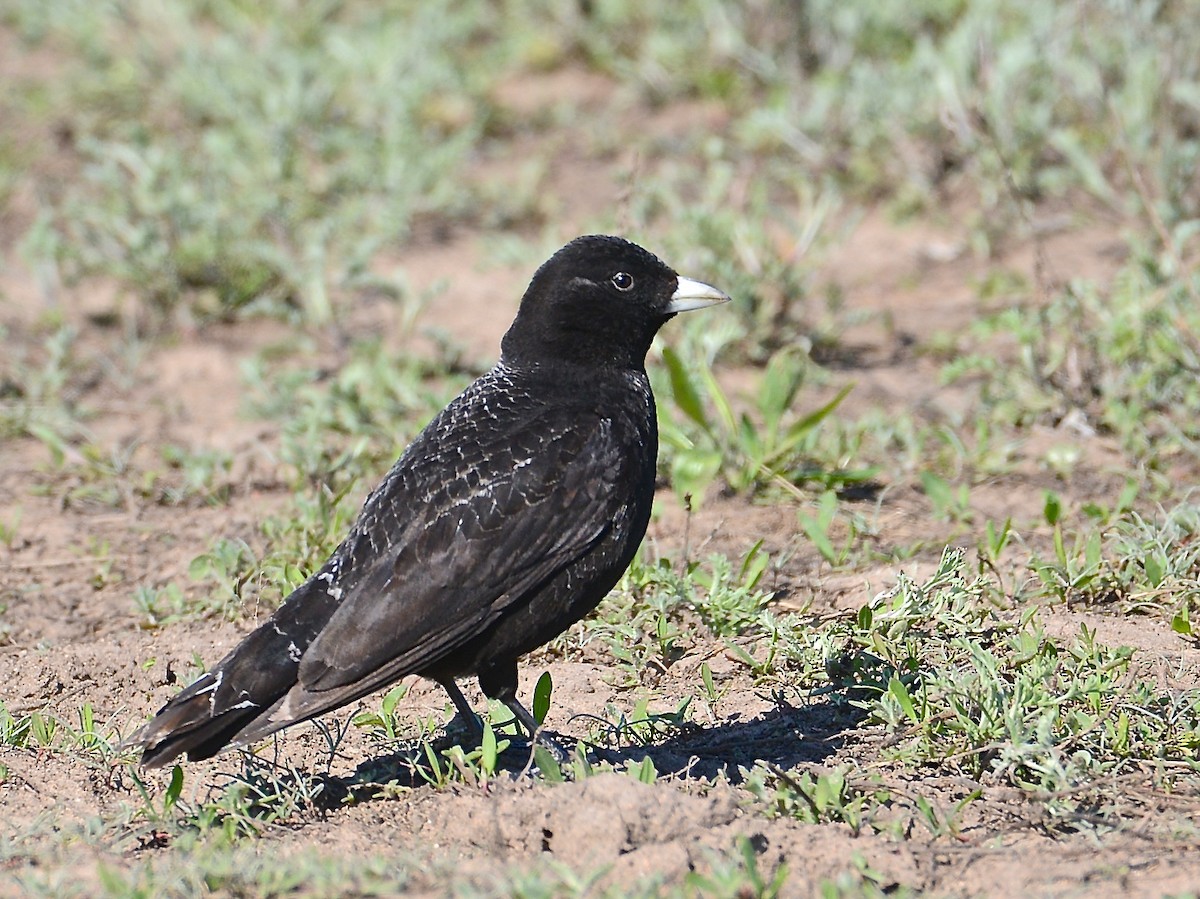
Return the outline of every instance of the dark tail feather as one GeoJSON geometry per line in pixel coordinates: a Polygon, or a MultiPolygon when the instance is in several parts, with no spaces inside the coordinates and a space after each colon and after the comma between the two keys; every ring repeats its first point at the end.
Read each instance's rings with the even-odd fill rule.
{"type": "MultiPolygon", "coordinates": [[[[304,652],[338,605],[323,584],[314,578],[297,588],[280,608],[215,666],[163,706],[158,715],[125,741],[124,746],[143,749],[142,766],[162,767],[185,753],[193,761],[212,757],[225,748],[246,726],[272,708],[296,684],[300,653],[304,652]]],[[[266,734],[293,722],[285,721],[255,732],[266,734]]]]}
{"type": "Polygon", "coordinates": [[[213,757],[224,747],[231,737],[260,711],[256,708],[236,709],[212,718],[211,695],[207,692],[196,693],[190,688],[167,703],[154,718],[125,741],[122,747],[137,747],[143,750],[141,765],[150,768],[162,767],[186,752],[191,761],[213,757]]]}

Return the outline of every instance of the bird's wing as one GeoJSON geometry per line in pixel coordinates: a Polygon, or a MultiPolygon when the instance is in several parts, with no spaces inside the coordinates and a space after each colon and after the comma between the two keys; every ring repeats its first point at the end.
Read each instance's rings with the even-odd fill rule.
{"type": "Polygon", "coordinates": [[[303,656],[299,674],[301,685],[318,692],[358,681],[387,663],[419,665],[429,663],[449,648],[478,633],[509,604],[583,554],[606,532],[624,498],[614,487],[622,472],[621,454],[608,421],[597,421],[592,428],[536,428],[538,446],[524,450],[517,447],[506,460],[493,463],[507,470],[487,473],[489,483],[458,499],[448,489],[419,517],[419,530],[374,566],[367,578],[354,587],[303,656]]]}
{"type": "MultiPolygon", "coordinates": [[[[296,686],[237,736],[242,745],[285,725],[338,707],[408,673],[421,670],[485,630],[511,605],[584,555],[612,527],[628,497],[621,483],[634,476],[629,455],[608,419],[585,422],[536,422],[515,434],[497,435],[506,442],[504,453],[477,442],[452,475],[444,472],[432,495],[411,485],[385,484],[365,507],[357,546],[349,548],[349,569],[366,571],[349,586],[332,616],[302,655],[296,686]],[[388,549],[372,562],[360,558],[386,544],[388,549]],[[414,498],[425,500],[424,508],[407,508],[414,498]]],[[[427,480],[417,471],[413,484],[427,480]]]]}

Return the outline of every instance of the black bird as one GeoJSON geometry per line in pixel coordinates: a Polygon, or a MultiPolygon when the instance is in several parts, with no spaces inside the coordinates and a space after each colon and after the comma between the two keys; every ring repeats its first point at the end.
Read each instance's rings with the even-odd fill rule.
{"type": "Polygon", "coordinates": [[[368,498],[349,534],[320,570],[211,670],[174,697],[127,744],[143,750],[142,765],[160,767],[186,752],[193,761],[248,744],[282,728],[342,706],[412,673],[442,683],[462,716],[476,721],[454,678],[475,675],[485,695],[504,702],[533,737],[537,724],[517,698],[517,658],[553,638],[594,609],[627,569],[645,533],[653,499],[657,448],[656,408],[643,363],[655,333],[674,314],[725,302],[729,297],[709,285],[681,277],[643,248],[613,236],[585,236],[568,243],[539,268],[526,291],[495,367],[464,390],[423,429],[368,498]]]}

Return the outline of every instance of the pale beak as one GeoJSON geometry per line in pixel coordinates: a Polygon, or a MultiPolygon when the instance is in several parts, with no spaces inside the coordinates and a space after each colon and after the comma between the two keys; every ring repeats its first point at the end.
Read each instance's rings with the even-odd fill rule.
{"type": "Polygon", "coordinates": [[[673,314],[700,309],[730,301],[730,297],[718,289],[707,284],[680,276],[678,280],[678,286],[671,299],[664,309],[664,314],[673,314]]]}

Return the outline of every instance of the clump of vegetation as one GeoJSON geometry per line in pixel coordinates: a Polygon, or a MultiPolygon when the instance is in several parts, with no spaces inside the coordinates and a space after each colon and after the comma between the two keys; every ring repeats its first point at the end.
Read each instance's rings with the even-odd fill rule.
{"type": "Polygon", "coordinates": [[[372,270],[381,243],[408,234],[418,218],[436,216],[448,221],[470,216],[470,192],[455,178],[486,124],[485,68],[467,70],[455,64],[453,54],[481,36],[480,4],[444,15],[414,9],[404,16],[362,4],[262,10],[252,15],[231,2],[164,10],[144,3],[119,14],[104,6],[67,14],[65,4],[40,12],[25,8],[14,17],[30,37],[64,42],[84,54],[88,68],[70,72],[51,97],[82,161],[81,177],[53,192],[36,248],[56,261],[66,279],[98,275],[115,278],[142,301],[165,311],[183,306],[199,317],[228,316],[245,309],[289,312],[317,324],[330,320],[339,296],[397,296],[403,285],[372,270]]]}
{"type": "Polygon", "coordinates": [[[1130,262],[1107,287],[1076,281],[1041,305],[1022,304],[982,318],[972,329],[963,355],[943,368],[946,383],[979,378],[980,414],[1000,426],[1026,428],[1036,423],[1064,426],[1083,436],[1099,433],[1115,435],[1133,463],[1161,469],[1177,453],[1194,453],[1200,417],[1200,387],[1195,375],[1200,369],[1200,347],[1193,336],[1200,332],[1200,278],[1172,274],[1159,261],[1143,253],[1130,262]],[[995,346],[1015,344],[1015,352],[995,353],[995,346]]]}

